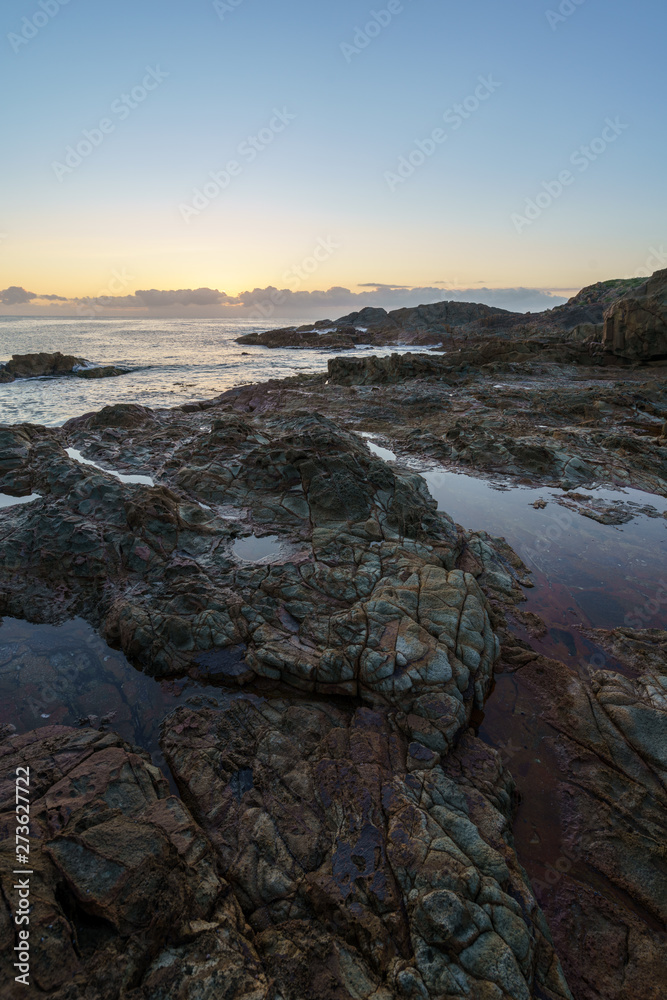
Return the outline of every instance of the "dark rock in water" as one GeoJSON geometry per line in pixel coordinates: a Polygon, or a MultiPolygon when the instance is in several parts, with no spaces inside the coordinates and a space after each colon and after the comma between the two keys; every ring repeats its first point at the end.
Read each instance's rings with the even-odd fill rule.
{"type": "Polygon", "coordinates": [[[409,344],[420,346],[440,346],[454,328],[468,329],[472,324],[494,320],[501,321],[500,325],[510,326],[522,317],[501,309],[473,303],[445,302],[388,312],[383,309],[368,308],[347,315],[334,322],[320,321],[310,326],[295,327],[250,334],[237,338],[236,343],[272,347],[329,348],[349,348],[359,344],[370,344],[374,346],[409,344]]]}
{"type": "Polygon", "coordinates": [[[239,344],[272,348],[294,348],[327,350],[331,349],[348,350],[355,347],[362,339],[361,334],[352,327],[345,327],[331,331],[316,329],[319,324],[298,328],[286,328],[258,333],[248,334],[235,339],[239,344]]]}
{"type": "Polygon", "coordinates": [[[55,352],[51,354],[45,353],[22,355],[13,355],[11,360],[0,368],[0,382],[7,383],[18,379],[50,376],[51,377],[73,376],[90,379],[119,376],[126,373],[130,370],[112,366],[90,367],[90,363],[84,359],[55,352]]]}
{"type": "Polygon", "coordinates": [[[604,347],[618,356],[636,361],[667,359],[667,269],[657,272],[643,284],[631,291],[612,306],[605,315],[604,347]]]}
{"type": "Polygon", "coordinates": [[[126,369],[114,366],[102,366],[100,367],[86,368],[75,371],[72,374],[79,378],[90,379],[96,379],[114,377],[129,373],[130,369],[126,369]]]}
{"type": "Polygon", "coordinates": [[[71,374],[75,367],[89,364],[83,359],[56,352],[52,354],[44,353],[21,355],[13,355],[11,360],[4,367],[6,372],[16,378],[26,378],[42,376],[71,374]]]}

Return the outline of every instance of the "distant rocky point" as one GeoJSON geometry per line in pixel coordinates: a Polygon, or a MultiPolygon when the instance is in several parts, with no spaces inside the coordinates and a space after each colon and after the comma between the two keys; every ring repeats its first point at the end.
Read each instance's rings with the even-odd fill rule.
{"type": "Polygon", "coordinates": [[[402,345],[447,349],[482,338],[589,342],[602,344],[604,334],[606,348],[620,357],[632,360],[653,359],[667,354],[667,271],[658,272],[651,278],[614,279],[588,286],[563,305],[538,313],[518,313],[477,303],[449,301],[390,311],[369,307],[334,320],[322,320],[313,324],[249,334],[236,339],[236,343],[271,348],[286,348],[346,350],[363,345],[378,347],[402,345]],[[619,315],[619,323],[625,323],[622,347],[619,334],[604,333],[610,314],[619,315]]]}
{"type": "Polygon", "coordinates": [[[9,362],[0,366],[0,383],[9,383],[19,379],[42,377],[59,377],[72,376],[89,379],[98,378],[113,377],[128,373],[129,369],[112,366],[96,366],[92,363],[84,359],[56,352],[19,355],[13,355],[9,362]]]}

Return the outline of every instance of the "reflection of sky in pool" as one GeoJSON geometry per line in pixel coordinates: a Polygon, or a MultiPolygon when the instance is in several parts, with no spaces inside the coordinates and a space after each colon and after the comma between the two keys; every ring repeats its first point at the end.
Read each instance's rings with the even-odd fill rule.
{"type": "Polygon", "coordinates": [[[234,543],[232,550],[234,557],[240,561],[255,562],[268,562],[272,559],[278,558],[281,552],[281,539],[275,535],[270,535],[259,537],[253,535],[237,539],[234,543]]]}
{"type": "Polygon", "coordinates": [[[138,484],[150,486],[155,486],[153,478],[148,476],[133,474],[126,474],[104,468],[92,460],[85,458],[79,450],[72,448],[65,449],[70,458],[79,463],[85,465],[90,466],[113,476],[126,484],[138,484]]]}
{"type": "Polygon", "coordinates": [[[218,688],[186,680],[160,682],[134,669],[121,652],[111,649],[83,619],[75,619],[61,626],[41,625],[5,618],[0,626],[0,723],[12,723],[21,732],[48,725],[78,726],[80,719],[92,715],[99,720],[111,713],[115,713],[108,725],[131,744],[137,744],[149,750],[158,764],[163,762],[158,746],[159,724],[164,716],[188,698],[202,699],[202,704],[220,703],[228,696],[218,688]]]}
{"type": "Polygon", "coordinates": [[[32,494],[28,496],[20,497],[16,497],[11,495],[0,493],[0,509],[6,508],[22,504],[29,503],[40,498],[40,494],[32,494]]]}
{"type": "MultiPolygon", "coordinates": [[[[552,488],[495,487],[492,482],[435,469],[423,474],[437,503],[465,528],[487,530],[490,534],[504,537],[532,571],[535,588],[526,592],[527,602],[520,607],[538,613],[549,627],[546,635],[532,639],[520,628],[517,634],[542,654],[558,659],[574,672],[586,676],[598,669],[629,671],[582,634],[577,625],[608,629],[624,624],[626,616],[631,627],[666,628],[667,604],[656,601],[667,578],[667,520],[640,515],[620,526],[601,524],[553,502],[563,492],[552,488]],[[542,510],[531,506],[538,498],[548,502],[542,510]]],[[[535,885],[548,886],[535,891],[548,919],[558,913],[560,902],[551,880],[554,864],[563,859],[567,819],[562,816],[556,787],[558,779],[557,735],[545,720],[521,669],[496,674],[495,685],[478,725],[480,738],[499,750],[516,783],[520,801],[514,825],[514,840],[522,863],[535,885]]],[[[667,509],[666,499],[630,489],[582,488],[577,491],[600,500],[651,506],[661,513],[667,509]]],[[[578,862],[571,873],[583,885],[613,896],[611,883],[597,884],[595,872],[578,862]]]]}
{"type": "MultiPolygon", "coordinates": [[[[667,572],[667,520],[639,514],[634,520],[619,526],[601,524],[555,503],[554,497],[562,496],[563,491],[551,488],[497,487],[492,482],[441,470],[421,472],[440,507],[465,528],[482,529],[505,538],[532,571],[536,588],[527,592],[528,608],[542,615],[548,623],[573,624],[578,620],[593,627],[610,628],[622,624],[624,617],[653,598],[667,572]],[[531,505],[540,498],[548,502],[544,509],[536,509],[531,505]]],[[[639,507],[652,506],[660,513],[667,510],[665,498],[630,489],[621,490],[599,487],[580,491],[598,500],[634,503],[639,507]]],[[[663,609],[662,622],[659,614],[650,622],[651,627],[664,626],[667,609],[663,609]]]]}
{"type": "MultiPolygon", "coordinates": [[[[561,490],[511,487],[441,470],[422,472],[438,505],[466,528],[480,528],[505,537],[532,570],[535,588],[526,591],[527,601],[522,607],[539,613],[550,627],[548,636],[531,642],[536,648],[574,665],[590,659],[597,649],[577,632],[576,624],[607,628],[622,624],[625,617],[646,607],[667,574],[667,521],[642,515],[621,526],[602,525],[554,503],[561,490]],[[535,509],[532,505],[537,498],[549,501],[545,509],[535,509]]],[[[81,619],[59,626],[37,626],[7,618],[0,626],[0,722],[12,722],[20,731],[51,724],[77,725],[79,718],[94,715],[100,718],[115,711],[111,724],[127,741],[145,746],[160,760],[157,742],[159,724],[164,715],[189,697],[219,700],[230,697],[217,687],[192,681],[159,682],[135,670],[121,653],[113,650],[81,619]]],[[[276,535],[238,538],[233,545],[234,557],[243,562],[267,563],[291,559],[296,551],[276,535]]],[[[653,505],[660,513],[667,508],[667,500],[632,490],[586,489],[585,493],[603,499],[653,505]]],[[[665,626],[665,608],[660,608],[645,624],[649,627],[665,626]]],[[[495,700],[500,708],[503,685],[517,680],[500,675],[495,700]]],[[[487,711],[487,736],[495,743],[491,729],[487,711]]],[[[384,459],[394,455],[382,448],[384,459]]],[[[36,498],[19,498],[24,503],[36,498]]]]}

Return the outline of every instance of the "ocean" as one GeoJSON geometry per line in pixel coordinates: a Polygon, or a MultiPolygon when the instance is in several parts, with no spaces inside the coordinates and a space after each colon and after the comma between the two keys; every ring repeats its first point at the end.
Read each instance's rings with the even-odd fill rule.
{"type": "Polygon", "coordinates": [[[299,374],[324,371],[332,355],[382,355],[411,348],[357,348],[350,351],[271,349],[236,344],[234,339],[246,333],[303,324],[304,320],[259,321],[254,320],[25,318],[0,317],[0,362],[6,362],[12,355],[58,351],[105,365],[115,364],[132,368],[131,374],[97,380],[74,378],[37,378],[0,385],[0,423],[30,422],[50,426],[60,425],[69,419],[114,403],[137,403],[154,408],[174,407],[189,402],[208,399],[236,386],[299,374]]]}

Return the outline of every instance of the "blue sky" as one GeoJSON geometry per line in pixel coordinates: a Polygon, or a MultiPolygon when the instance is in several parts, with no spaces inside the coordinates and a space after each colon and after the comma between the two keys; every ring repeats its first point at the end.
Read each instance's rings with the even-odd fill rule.
{"type": "MultiPolygon", "coordinates": [[[[255,288],[288,287],[302,293],[377,282],[432,291],[531,288],[562,295],[593,281],[667,267],[665,220],[664,38],[667,19],[664,2],[514,0],[512,4],[475,0],[463,4],[424,0],[326,3],[246,1],[232,3],[104,0],[6,0],[0,13],[4,51],[0,76],[5,102],[0,257],[0,286],[72,298],[153,289],[217,288],[232,300],[255,288]],[[228,185],[191,214],[196,192],[232,160],[239,166],[228,185]],[[113,127],[80,163],[64,158],[106,119],[113,127]],[[276,123],[276,109],[290,121],[250,158],[240,144],[276,123]],[[292,277],[322,239],[336,248],[301,279],[292,277]],[[121,114],[122,95],[141,87],[150,67],[160,82],[121,114]],[[467,101],[466,120],[445,112],[467,101]],[[557,176],[567,169],[573,178],[558,192],[557,176]],[[474,98],[481,77],[488,82],[483,101],[474,98]],[[540,196],[532,219],[525,207],[540,196]],[[446,138],[428,143],[438,127],[446,138]]],[[[20,307],[36,313],[48,305],[35,297],[20,307]]]]}

